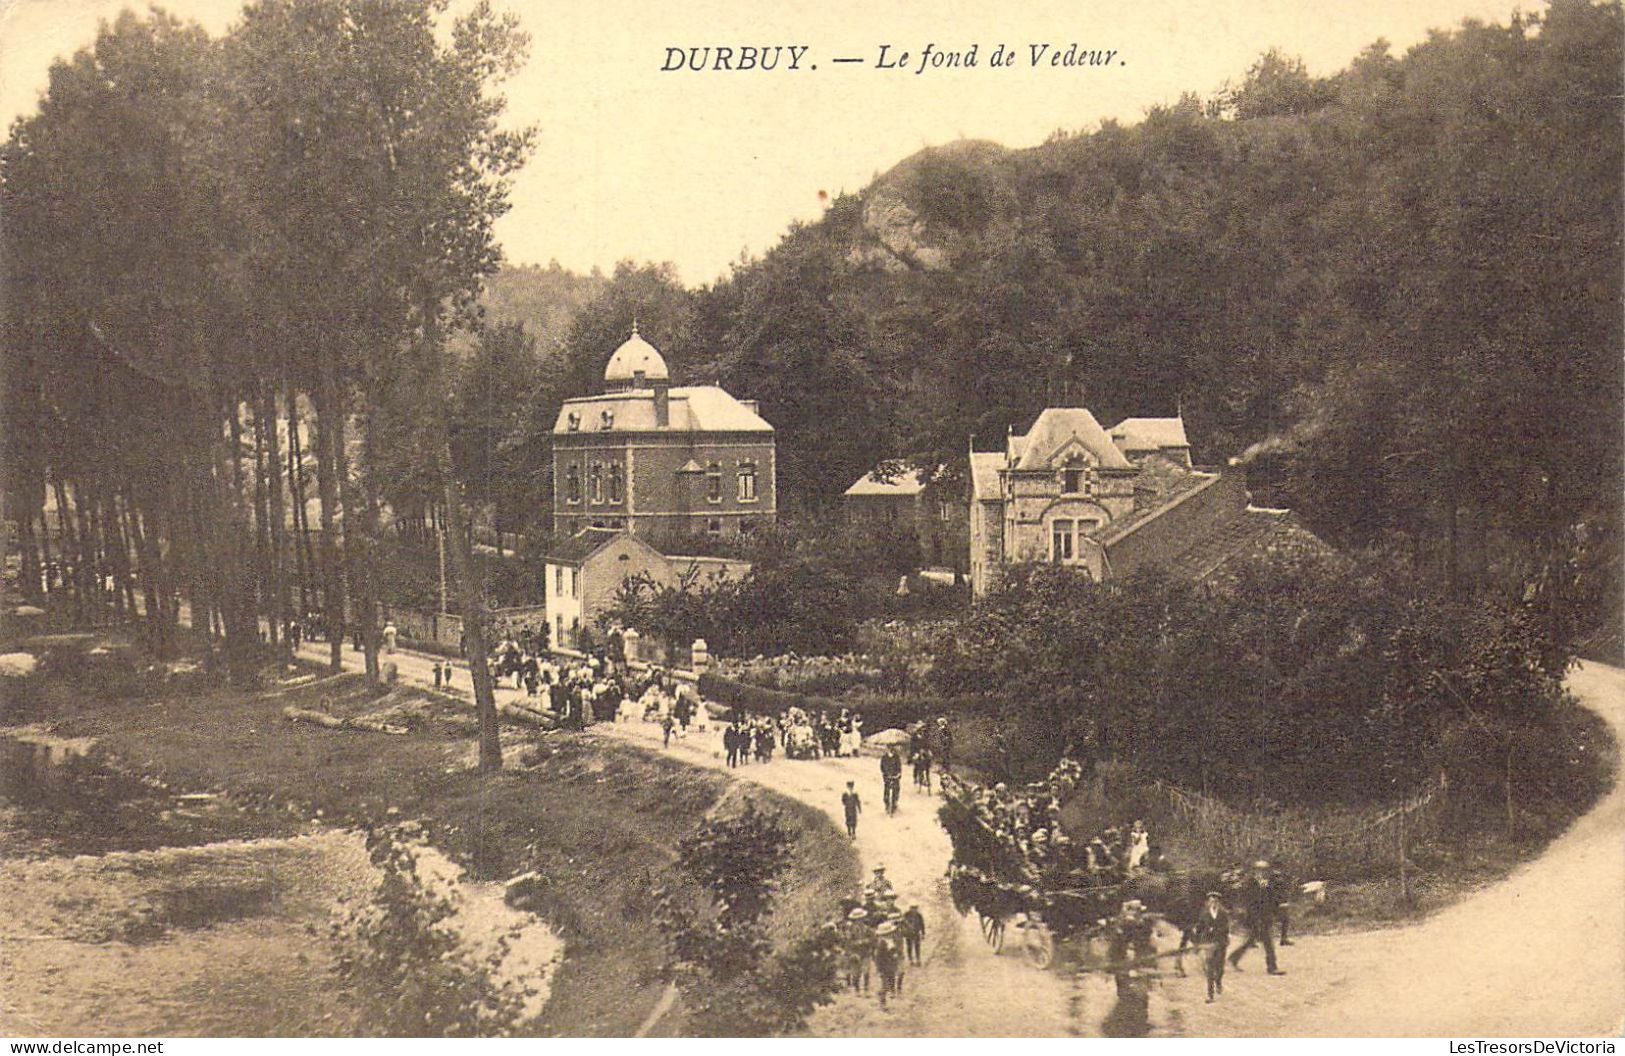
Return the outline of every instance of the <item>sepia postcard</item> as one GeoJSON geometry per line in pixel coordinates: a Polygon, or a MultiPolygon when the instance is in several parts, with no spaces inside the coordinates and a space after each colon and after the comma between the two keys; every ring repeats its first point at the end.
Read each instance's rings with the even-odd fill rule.
{"type": "Polygon", "coordinates": [[[1612,1053],[1625,1025],[1625,510],[1625,16],[1619,0],[1016,2],[645,3],[640,0],[0,0],[0,936],[0,1031],[15,1053],[186,1053],[193,1039],[903,1039],[1198,1039],[1406,1039],[1407,1052],[1612,1053]]]}

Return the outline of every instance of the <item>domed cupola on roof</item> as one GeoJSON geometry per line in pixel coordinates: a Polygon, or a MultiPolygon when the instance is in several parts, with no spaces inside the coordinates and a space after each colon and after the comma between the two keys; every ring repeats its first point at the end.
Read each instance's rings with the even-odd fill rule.
{"type": "Polygon", "coordinates": [[[647,383],[669,381],[668,368],[661,354],[639,334],[635,320],[628,340],[621,344],[609,359],[604,376],[606,389],[610,391],[642,387],[647,383]]]}

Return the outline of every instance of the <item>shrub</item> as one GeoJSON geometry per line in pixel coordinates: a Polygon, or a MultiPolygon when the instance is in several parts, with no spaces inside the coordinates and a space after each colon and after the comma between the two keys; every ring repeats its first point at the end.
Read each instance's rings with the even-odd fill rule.
{"type": "Polygon", "coordinates": [[[699,912],[674,895],[663,896],[656,914],[671,949],[670,969],[684,996],[691,1031],[703,1036],[756,1037],[785,1034],[800,1028],[814,1009],[831,1001],[836,987],[834,935],[821,928],[775,954],[768,939],[766,925],[782,875],[789,869],[796,838],[777,811],[759,809],[748,799],[737,816],[709,819],[679,844],[679,867],[710,894],[709,911],[699,912]]]}
{"type": "Polygon", "coordinates": [[[376,898],[335,926],[337,978],[354,991],[367,1012],[366,1021],[379,1035],[397,1037],[467,1037],[507,1035],[517,1025],[531,992],[499,977],[498,968],[507,950],[500,947],[483,957],[474,954],[450,922],[457,910],[456,890],[421,872],[420,851],[425,847],[416,825],[410,824],[367,832],[368,855],[382,875],[376,898]]]}

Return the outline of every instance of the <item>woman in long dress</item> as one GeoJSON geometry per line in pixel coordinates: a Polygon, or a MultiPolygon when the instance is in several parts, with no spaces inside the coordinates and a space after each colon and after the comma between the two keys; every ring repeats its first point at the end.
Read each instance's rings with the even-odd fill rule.
{"type": "Polygon", "coordinates": [[[854,713],[848,722],[843,737],[842,754],[857,757],[860,753],[862,742],[862,728],[863,724],[861,714],[854,713]]]}
{"type": "Polygon", "coordinates": [[[1133,824],[1129,837],[1128,860],[1128,868],[1132,871],[1142,867],[1149,853],[1149,835],[1143,821],[1137,819],[1133,824]]]}

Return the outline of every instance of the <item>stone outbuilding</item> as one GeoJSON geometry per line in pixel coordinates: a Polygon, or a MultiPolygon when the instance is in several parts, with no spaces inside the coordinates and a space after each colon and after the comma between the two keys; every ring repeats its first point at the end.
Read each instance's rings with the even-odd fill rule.
{"type": "Polygon", "coordinates": [[[750,572],[749,562],[710,557],[665,555],[645,540],[625,530],[588,528],[549,547],[543,558],[545,611],[553,645],[579,649],[591,638],[599,637],[598,618],[613,607],[615,596],[626,581],[644,575],[658,585],[674,586],[688,578],[702,579],[714,576],[739,578],[750,572]]]}

